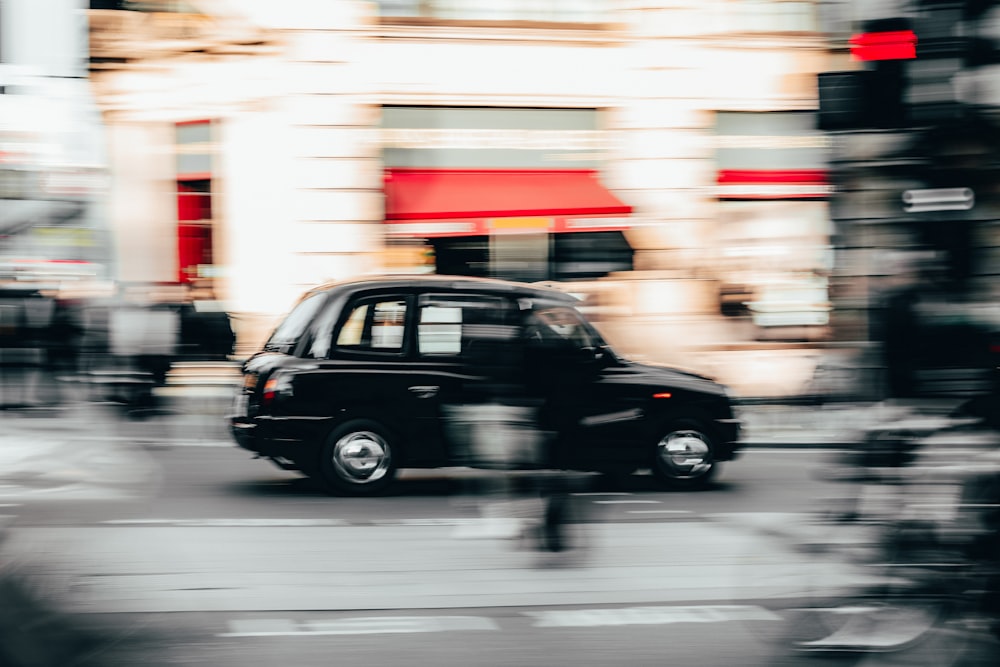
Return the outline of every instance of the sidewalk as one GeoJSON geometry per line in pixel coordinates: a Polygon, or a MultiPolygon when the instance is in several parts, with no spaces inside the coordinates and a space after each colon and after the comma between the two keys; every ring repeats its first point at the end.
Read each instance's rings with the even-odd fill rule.
{"type": "Polygon", "coordinates": [[[430,609],[551,605],[595,605],[668,603],[723,604],[812,595],[861,581],[862,573],[843,563],[819,560],[791,549],[782,540],[767,540],[737,523],[723,519],[693,522],[603,523],[582,525],[589,543],[583,551],[553,554],[517,547],[513,540],[457,539],[453,524],[351,526],[157,525],[106,525],[95,527],[23,527],[11,535],[5,552],[44,564],[46,571],[59,573],[53,585],[66,592],[65,605],[80,612],[142,612],[430,609]]]}

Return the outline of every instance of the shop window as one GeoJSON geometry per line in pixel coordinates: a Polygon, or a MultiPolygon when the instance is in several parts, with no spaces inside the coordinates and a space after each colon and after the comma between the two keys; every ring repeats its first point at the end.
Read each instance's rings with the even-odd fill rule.
{"type": "Polygon", "coordinates": [[[551,266],[551,279],[560,281],[583,280],[602,277],[611,273],[629,271],[633,269],[633,251],[622,231],[609,231],[607,232],[583,232],[553,235],[553,242],[551,266]]]}
{"type": "Polygon", "coordinates": [[[583,23],[604,23],[609,21],[612,11],[612,0],[377,0],[376,4],[380,17],[414,18],[463,21],[517,21],[583,23]]]}
{"type": "Polygon", "coordinates": [[[731,33],[764,32],[774,33],[787,32],[818,32],[820,28],[815,2],[800,0],[726,0],[707,5],[706,10],[711,12],[711,33],[731,33]]]}

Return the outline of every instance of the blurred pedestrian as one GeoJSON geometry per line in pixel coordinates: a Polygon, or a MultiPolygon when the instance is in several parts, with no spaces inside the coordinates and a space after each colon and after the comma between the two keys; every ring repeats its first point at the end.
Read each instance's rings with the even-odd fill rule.
{"type": "Polygon", "coordinates": [[[480,521],[459,532],[459,536],[511,538],[520,536],[524,527],[522,519],[510,510],[516,495],[512,471],[534,465],[536,461],[539,435],[536,420],[536,402],[526,391],[523,328],[518,320],[519,314],[507,311],[470,311],[472,321],[463,323],[462,350],[469,373],[462,389],[462,403],[448,406],[452,431],[465,448],[463,459],[477,472],[472,491],[480,499],[480,521]]]}
{"type": "Polygon", "coordinates": [[[560,321],[561,309],[539,313],[537,304],[525,303],[520,310],[494,322],[488,320],[505,315],[501,312],[489,313],[486,322],[463,324],[463,352],[471,376],[464,388],[462,405],[451,406],[452,425],[460,429],[460,438],[467,443],[469,465],[479,470],[475,492],[481,501],[480,522],[458,532],[459,536],[531,539],[539,549],[561,552],[574,545],[566,530],[574,515],[568,468],[572,412],[566,401],[572,401],[574,384],[581,381],[580,347],[574,322],[560,321]]]}
{"type": "Polygon", "coordinates": [[[48,330],[46,359],[48,372],[53,386],[57,402],[63,403],[63,387],[72,387],[80,370],[80,362],[85,330],[81,303],[66,299],[57,299],[54,304],[54,309],[48,330]]]}

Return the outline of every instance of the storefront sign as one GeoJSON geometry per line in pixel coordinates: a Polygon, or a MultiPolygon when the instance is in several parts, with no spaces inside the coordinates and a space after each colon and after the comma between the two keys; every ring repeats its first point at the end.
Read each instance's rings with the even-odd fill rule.
{"type": "Polygon", "coordinates": [[[554,168],[597,168],[609,146],[609,133],[600,128],[598,109],[473,108],[461,107],[419,107],[387,106],[382,109],[380,140],[386,168],[403,167],[525,169],[554,168]]]}
{"type": "Polygon", "coordinates": [[[585,151],[601,150],[606,147],[605,133],[597,130],[542,130],[520,129],[422,128],[403,129],[396,128],[384,128],[380,136],[383,148],[412,149],[466,150],[491,149],[585,151]]]}
{"type": "Polygon", "coordinates": [[[940,189],[907,190],[903,193],[902,198],[905,211],[911,213],[957,210],[970,210],[975,205],[975,198],[973,190],[969,188],[944,188],[940,189]]]}

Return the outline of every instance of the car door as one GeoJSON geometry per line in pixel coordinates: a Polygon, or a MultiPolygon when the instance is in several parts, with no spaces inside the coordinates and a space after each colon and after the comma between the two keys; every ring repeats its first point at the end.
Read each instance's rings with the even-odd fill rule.
{"type": "Polygon", "coordinates": [[[482,366],[472,363],[473,355],[484,351],[480,346],[489,344],[510,345],[516,336],[516,306],[511,299],[497,295],[436,291],[419,295],[415,317],[415,361],[411,368],[411,383],[408,389],[418,402],[417,419],[424,422],[419,428],[428,440],[442,444],[439,454],[452,464],[465,463],[471,435],[461,410],[476,410],[476,403],[489,397],[472,395],[485,386],[493,394],[497,377],[484,378],[482,366]]]}
{"type": "Polygon", "coordinates": [[[411,322],[414,294],[394,292],[355,294],[317,318],[314,335],[303,355],[302,368],[296,372],[291,392],[302,413],[324,420],[327,429],[348,419],[364,417],[378,421],[407,443],[406,453],[420,456],[410,442],[423,446],[418,420],[422,406],[410,387],[413,383],[410,373],[412,362],[411,322]]]}

